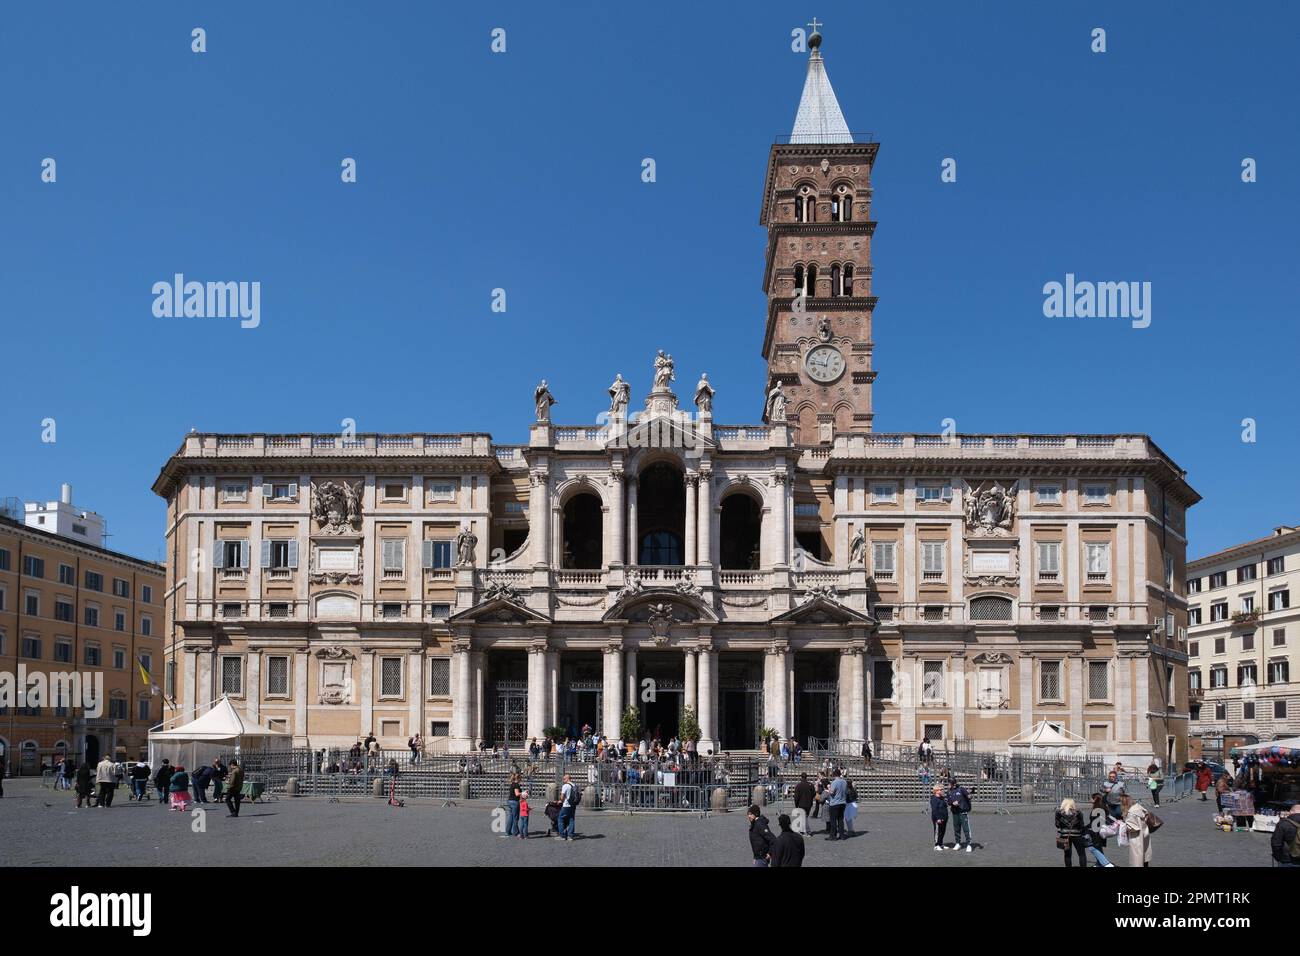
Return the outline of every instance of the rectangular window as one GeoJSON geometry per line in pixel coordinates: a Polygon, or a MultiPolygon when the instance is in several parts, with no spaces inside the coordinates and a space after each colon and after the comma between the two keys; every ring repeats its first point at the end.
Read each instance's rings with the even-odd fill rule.
{"type": "Polygon", "coordinates": [[[1189,643],[1188,653],[1190,657],[1199,657],[1199,641],[1194,641],[1189,643]]]}
{"type": "Polygon", "coordinates": [[[44,578],[44,560],[40,558],[29,555],[24,557],[24,574],[29,577],[40,578],[44,578]]]}
{"type": "Polygon", "coordinates": [[[121,670],[125,669],[126,663],[126,653],[124,648],[118,647],[114,647],[112,653],[113,663],[112,665],[114,669],[121,670]]]}
{"type": "Polygon", "coordinates": [[[112,585],[112,592],[116,597],[126,598],[130,598],[130,585],[128,581],[114,578],[112,585]]]}
{"type": "Polygon", "coordinates": [[[1109,499],[1109,486],[1098,484],[1090,484],[1084,486],[1084,505],[1105,505],[1109,499]]]}
{"type": "Polygon", "coordinates": [[[1286,633],[1285,628],[1278,628],[1273,630],[1272,635],[1272,646],[1276,647],[1285,646],[1286,642],[1286,633]]]}
{"type": "Polygon", "coordinates": [[[1174,580],[1174,562],[1172,556],[1165,554],[1164,561],[1165,588],[1172,588],[1174,580]]]}
{"type": "Polygon", "coordinates": [[[151,675],[150,679],[152,680],[152,659],[150,654],[144,653],[140,653],[138,657],[139,662],[146,672],[151,675]]]}
{"type": "Polygon", "coordinates": [[[152,587],[148,585],[142,585],[141,592],[141,601],[144,603],[152,603],[152,587]]]}
{"type": "Polygon", "coordinates": [[[873,483],[871,493],[871,504],[895,504],[897,501],[897,485],[894,483],[873,483]]]}
{"type": "Polygon", "coordinates": [[[1257,667],[1254,663],[1238,664],[1237,673],[1237,682],[1240,687],[1254,686],[1257,682],[1257,667]]]}
{"type": "Polygon", "coordinates": [[[99,610],[97,606],[89,605],[84,608],[84,623],[86,626],[99,627],[99,610]]]}
{"type": "Polygon", "coordinates": [[[382,604],[381,609],[381,618],[391,620],[400,619],[403,615],[403,604],[395,602],[387,602],[382,604]]]}
{"type": "Polygon", "coordinates": [[[288,696],[289,690],[289,658],[285,656],[272,656],[267,658],[267,696],[288,696]]]}
{"type": "Polygon", "coordinates": [[[1109,696],[1109,664],[1105,661],[1088,661],[1088,695],[1090,700],[1106,700],[1109,696]]]}
{"type": "Polygon", "coordinates": [[[114,615],[114,629],[119,632],[123,632],[127,629],[125,625],[126,619],[125,611],[115,610],[114,615]]]}
{"type": "Polygon", "coordinates": [[[450,502],[455,500],[457,488],[457,484],[454,480],[434,479],[428,483],[428,500],[439,502],[450,502]]]}
{"type": "Polygon", "coordinates": [[[1239,567],[1236,570],[1236,579],[1237,583],[1242,583],[1248,581],[1252,581],[1256,579],[1256,568],[1253,564],[1239,567]]]}
{"type": "Polygon", "coordinates": [[[450,569],[452,565],[452,540],[428,540],[423,543],[422,565],[426,568],[437,570],[442,569],[450,569]]]}
{"type": "Polygon", "coordinates": [[[1202,624],[1202,610],[1200,606],[1189,607],[1189,626],[1196,626],[1202,624]]]}
{"type": "Polygon", "coordinates": [[[399,578],[404,575],[405,539],[401,538],[390,538],[381,540],[382,552],[382,570],[384,578],[399,578]]]}
{"type": "MultiPolygon", "coordinates": [[[[0,612],[6,611],[6,590],[0,587],[0,612]]],[[[56,612],[57,610],[57,604],[56,606],[56,612]]]]}
{"type": "Polygon", "coordinates": [[[1089,543],[1086,545],[1087,577],[1088,582],[1104,582],[1109,579],[1110,567],[1110,543],[1089,543]]]}
{"type": "Polygon", "coordinates": [[[72,663],[72,643],[68,640],[56,640],[54,661],[61,663],[72,663]]]}
{"type": "Polygon", "coordinates": [[[1035,490],[1036,500],[1039,505],[1057,505],[1061,504],[1061,485],[1051,484],[1038,485],[1035,490]]]}
{"type": "Polygon", "coordinates": [[[10,560],[11,562],[10,553],[7,549],[0,549],[0,571],[8,571],[11,569],[10,560]]]}
{"type": "Polygon", "coordinates": [[[1280,556],[1269,558],[1267,562],[1267,575],[1272,575],[1284,573],[1285,569],[1285,556],[1280,556]]]}
{"type": "Polygon", "coordinates": [[[40,599],[39,592],[30,591],[25,593],[24,612],[28,617],[40,617],[40,599]]]}
{"type": "Polygon", "coordinates": [[[97,667],[102,665],[102,655],[100,646],[96,644],[87,644],[84,649],[84,653],[83,662],[85,666],[97,667]]]}
{"type": "Polygon", "coordinates": [[[430,696],[443,697],[450,696],[450,658],[430,658],[429,662],[430,674],[430,696]]]}
{"type": "Polygon", "coordinates": [[[1210,686],[1214,689],[1221,689],[1227,687],[1227,668],[1224,666],[1217,666],[1210,669],[1210,686]]]}
{"type": "Polygon", "coordinates": [[[876,578],[886,580],[893,579],[896,570],[895,559],[895,541],[878,541],[873,543],[873,573],[876,578]]]}
{"type": "Polygon", "coordinates": [[[241,570],[246,568],[248,563],[247,557],[248,546],[246,541],[238,539],[225,539],[218,542],[217,546],[219,562],[218,567],[228,570],[241,570]]]}
{"type": "Polygon", "coordinates": [[[1218,637],[1214,639],[1214,655],[1220,655],[1226,653],[1226,639],[1222,637],[1218,637]]]}
{"type": "Polygon", "coordinates": [[[936,542],[928,541],[922,543],[922,556],[923,560],[922,575],[923,580],[940,580],[944,578],[946,564],[945,559],[945,542],[936,542]]]}
{"type": "Polygon", "coordinates": [[[396,657],[381,658],[381,697],[400,697],[402,693],[402,677],[403,673],[402,658],[396,657]]]}
{"type": "Polygon", "coordinates": [[[1040,699],[1047,701],[1054,701],[1062,699],[1061,686],[1061,661],[1040,661],[1040,699]]]}
{"type": "Polygon", "coordinates": [[[1215,720],[1220,721],[1226,720],[1226,702],[1219,701],[1214,704],[1214,710],[1215,720]]]}
{"type": "Polygon", "coordinates": [[[950,484],[923,483],[917,485],[917,499],[919,503],[937,503],[950,502],[952,498],[952,489],[950,484]]]}
{"type": "Polygon", "coordinates": [[[1188,673],[1189,689],[1196,691],[1201,690],[1201,673],[1199,669],[1189,669],[1188,673]]]}
{"type": "Polygon", "coordinates": [[[263,498],[274,501],[289,501],[297,498],[297,482],[281,479],[263,483],[263,498]]]}
{"type": "Polygon", "coordinates": [[[138,698],[138,719],[142,721],[148,722],[150,718],[150,698],[146,695],[138,698]]]}
{"type": "Polygon", "coordinates": [[[66,564],[60,564],[58,578],[60,584],[75,586],[76,576],[74,567],[66,564]]]}
{"type": "Polygon", "coordinates": [[[451,605],[448,603],[434,603],[430,605],[430,615],[433,620],[445,620],[450,617],[451,611],[451,605]]]}
{"type": "Polygon", "coordinates": [[[1212,603],[1210,607],[1211,613],[1210,618],[1211,622],[1225,621],[1228,616],[1228,603],[1224,601],[1212,603]]]}
{"type": "Polygon", "coordinates": [[[1248,720],[1253,720],[1255,717],[1255,705],[1253,701],[1245,701],[1243,704],[1243,719],[1248,720]]]}
{"type": "Polygon", "coordinates": [[[1227,571],[1214,572],[1209,577],[1209,586],[1211,590],[1219,588],[1225,587],[1227,582],[1227,571]]]}
{"type": "Polygon", "coordinates": [[[1254,649],[1255,643],[1255,636],[1254,632],[1242,634],[1242,651],[1250,651],[1254,649]]]}
{"type": "Polygon", "coordinates": [[[224,501],[231,502],[246,502],[248,497],[248,484],[245,482],[225,482],[222,487],[222,496],[224,501]]]}
{"type": "Polygon", "coordinates": [[[40,638],[28,635],[23,637],[22,642],[22,656],[31,659],[41,659],[42,655],[42,648],[40,638]]]}
{"type": "Polygon", "coordinates": [[[60,599],[56,599],[55,610],[55,619],[66,622],[72,622],[75,617],[75,610],[74,606],[71,602],[60,599]]]}
{"type": "Polygon", "coordinates": [[[85,588],[92,591],[103,592],[103,574],[87,570],[84,575],[85,579],[85,588]]]}
{"type": "Polygon", "coordinates": [[[892,660],[878,661],[873,662],[873,698],[877,700],[888,700],[894,697],[894,673],[892,660]]]}
{"type": "Polygon", "coordinates": [[[1189,594],[1201,592],[1201,580],[1198,576],[1197,578],[1191,578],[1187,580],[1187,591],[1189,594]]]}
{"type": "Polygon", "coordinates": [[[238,656],[222,656],[221,661],[221,681],[222,693],[237,696],[242,694],[242,658],[238,656]]]}
{"type": "Polygon", "coordinates": [[[1287,719],[1287,702],[1284,698],[1273,701],[1273,715],[1275,720],[1282,720],[1287,719]]]}
{"type": "Polygon", "coordinates": [[[1269,681],[1270,684],[1280,684],[1289,683],[1289,662],[1285,660],[1270,661],[1268,665],[1269,681]]]}
{"type": "Polygon", "coordinates": [[[150,617],[146,616],[142,616],[140,623],[140,632],[142,636],[151,636],[152,632],[152,622],[150,617]]]}
{"type": "Polygon", "coordinates": [[[1284,610],[1289,608],[1289,589],[1283,589],[1269,592],[1268,597],[1268,609],[1271,611],[1284,610]]]}
{"type": "Polygon", "coordinates": [[[406,487],[405,483],[399,482],[385,482],[382,487],[383,489],[383,499],[390,501],[399,501],[406,499],[406,487]]]}
{"type": "Polygon", "coordinates": [[[1038,568],[1038,578],[1042,581],[1055,581],[1060,579],[1060,542],[1038,542],[1037,546],[1038,568]]]}
{"type": "Polygon", "coordinates": [[[430,738],[442,738],[449,737],[449,729],[450,725],[448,721],[431,721],[430,728],[430,738]]]}
{"type": "Polygon", "coordinates": [[[923,700],[927,703],[941,703],[944,699],[944,674],[943,669],[944,665],[942,661],[923,661],[923,700]]]}

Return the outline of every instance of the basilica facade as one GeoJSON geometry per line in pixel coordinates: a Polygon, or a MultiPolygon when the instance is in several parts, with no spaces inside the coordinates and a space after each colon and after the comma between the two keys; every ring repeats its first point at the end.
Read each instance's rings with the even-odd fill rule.
{"type": "Polygon", "coordinates": [[[679,376],[671,354],[646,357],[651,387],[639,396],[619,377],[609,386],[610,410],[598,426],[554,423],[551,384],[535,387],[527,444],[503,445],[484,434],[188,434],[153,486],[168,506],[167,695],[174,717],[189,717],[226,693],[254,719],[282,729],[305,747],[346,745],[373,730],[384,746],[399,747],[418,732],[435,751],[541,738],[546,728],[590,725],[614,739],[629,707],[649,734],[671,737],[689,707],[700,725],[702,750],[752,750],[767,728],[803,743],[934,742],[1000,751],[1044,721],[1096,752],[1131,760],[1184,760],[1187,728],[1185,513],[1199,498],[1176,465],[1146,435],[886,434],[873,429],[870,175],[878,145],[851,134],[832,92],[815,34],[793,133],[771,147],[760,216],[769,236],[764,274],[768,311],[762,347],[768,370],[760,422],[720,425],[707,377],[679,376]]]}

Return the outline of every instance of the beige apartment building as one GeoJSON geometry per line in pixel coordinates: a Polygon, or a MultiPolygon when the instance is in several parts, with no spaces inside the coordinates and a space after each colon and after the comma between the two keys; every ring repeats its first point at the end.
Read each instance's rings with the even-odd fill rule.
{"type": "MultiPolygon", "coordinates": [[[[395,748],[417,731],[449,750],[542,737],[545,727],[590,725],[616,739],[622,712],[634,705],[647,732],[669,738],[688,706],[699,717],[703,750],[750,750],[767,727],[802,741],[942,741],[1002,752],[1010,738],[1047,719],[1084,739],[1091,752],[1135,761],[1184,758],[1187,728],[1184,567],[1186,510],[1200,499],[1178,467],[1146,435],[924,435],[875,432],[873,417],[870,173],[879,145],[848,131],[813,36],[805,89],[791,136],[771,147],[760,219],[769,232],[764,282],[769,308],[760,347],[768,365],[759,423],[715,424],[714,413],[740,404],[715,395],[702,370],[692,369],[679,399],[672,355],[648,356],[635,410],[630,383],[614,377],[608,413],[597,424],[555,424],[550,385],[518,390],[529,441],[502,445],[486,434],[188,434],[153,486],[167,504],[169,701],[180,719],[228,693],[256,720],[282,728],[306,747],[346,745],[370,731],[395,748]]],[[[605,391],[604,380],[556,385],[605,391]]]]}
{"type": "Polygon", "coordinates": [[[72,510],[70,492],[66,485],[63,500],[45,506],[27,505],[25,518],[13,507],[0,514],[0,672],[12,682],[22,675],[71,675],[89,689],[102,679],[103,700],[79,694],[75,699],[0,702],[0,741],[9,774],[28,774],[66,754],[78,762],[96,762],[105,753],[120,759],[139,759],[145,755],[148,729],[162,720],[163,698],[141,672],[160,676],[163,664],[164,566],[105,549],[98,515],[72,510]]]}
{"type": "Polygon", "coordinates": [[[1194,560],[1186,567],[1189,608],[1188,650],[1191,735],[1209,741],[1252,734],[1263,741],[1300,734],[1300,696],[1294,683],[1300,639],[1300,610],[1293,606],[1293,595],[1300,596],[1300,527],[1278,526],[1270,535],[1194,560]]]}

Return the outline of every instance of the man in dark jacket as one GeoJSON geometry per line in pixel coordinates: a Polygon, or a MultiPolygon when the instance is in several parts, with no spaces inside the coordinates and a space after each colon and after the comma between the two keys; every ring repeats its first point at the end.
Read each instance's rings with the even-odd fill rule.
{"type": "Polygon", "coordinates": [[[803,837],[791,829],[791,817],[787,814],[781,814],[778,818],[778,822],[781,832],[773,844],[770,855],[772,867],[801,867],[805,850],[803,837]]]}
{"type": "Polygon", "coordinates": [[[166,805],[168,798],[169,787],[173,770],[172,766],[167,758],[163,758],[160,768],[159,768],[154,777],[154,781],[155,787],[159,795],[159,804],[166,805]]]}
{"type": "Polygon", "coordinates": [[[806,773],[801,773],[799,782],[794,786],[792,794],[794,805],[803,812],[805,820],[810,817],[816,797],[815,788],[809,781],[806,773]]]}
{"type": "Polygon", "coordinates": [[[1297,834],[1300,829],[1300,803],[1291,807],[1289,813],[1281,817],[1271,837],[1271,848],[1274,861],[1281,867],[1295,868],[1300,866],[1300,856],[1293,855],[1292,847],[1300,847],[1297,834]]]}
{"type": "Polygon", "coordinates": [[[753,857],[752,867],[765,867],[769,866],[768,857],[775,840],[774,836],[771,831],[769,821],[762,815],[761,810],[757,805],[752,805],[749,809],[747,815],[749,822],[749,840],[753,857]]]}
{"type": "Polygon", "coordinates": [[[191,776],[191,784],[195,801],[199,803],[208,803],[206,791],[213,774],[212,768],[204,766],[194,771],[191,776]]]}
{"type": "Polygon", "coordinates": [[[950,809],[956,843],[955,849],[971,853],[971,841],[969,821],[969,815],[971,808],[970,794],[965,788],[959,785],[954,776],[946,796],[950,809]]]}
{"type": "Polygon", "coordinates": [[[239,811],[243,796],[244,771],[237,760],[232,759],[229,766],[225,800],[230,816],[235,818],[239,817],[239,811]]]}

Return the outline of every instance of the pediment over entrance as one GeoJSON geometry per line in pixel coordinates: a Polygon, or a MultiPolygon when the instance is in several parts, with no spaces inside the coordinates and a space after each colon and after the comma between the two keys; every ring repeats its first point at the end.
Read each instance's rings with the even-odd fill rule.
{"type": "Polygon", "coordinates": [[[629,424],[625,435],[620,443],[631,449],[669,449],[678,451],[689,450],[696,454],[703,449],[716,449],[716,441],[699,433],[695,424],[685,412],[679,412],[655,414],[643,411],[634,422],[629,424]]]}
{"type": "Polygon", "coordinates": [[[627,620],[631,622],[647,622],[670,614],[672,621],[687,622],[717,622],[718,618],[714,611],[697,595],[677,588],[661,587],[643,587],[633,595],[617,600],[603,616],[601,620],[627,620]]]}
{"type": "Polygon", "coordinates": [[[877,622],[868,615],[823,595],[816,595],[795,607],[772,618],[771,623],[826,624],[850,624],[874,626],[877,622]]]}
{"type": "Polygon", "coordinates": [[[533,624],[550,623],[550,618],[524,605],[502,598],[488,600],[453,615],[448,619],[449,623],[461,623],[465,622],[507,624],[533,624]]]}

